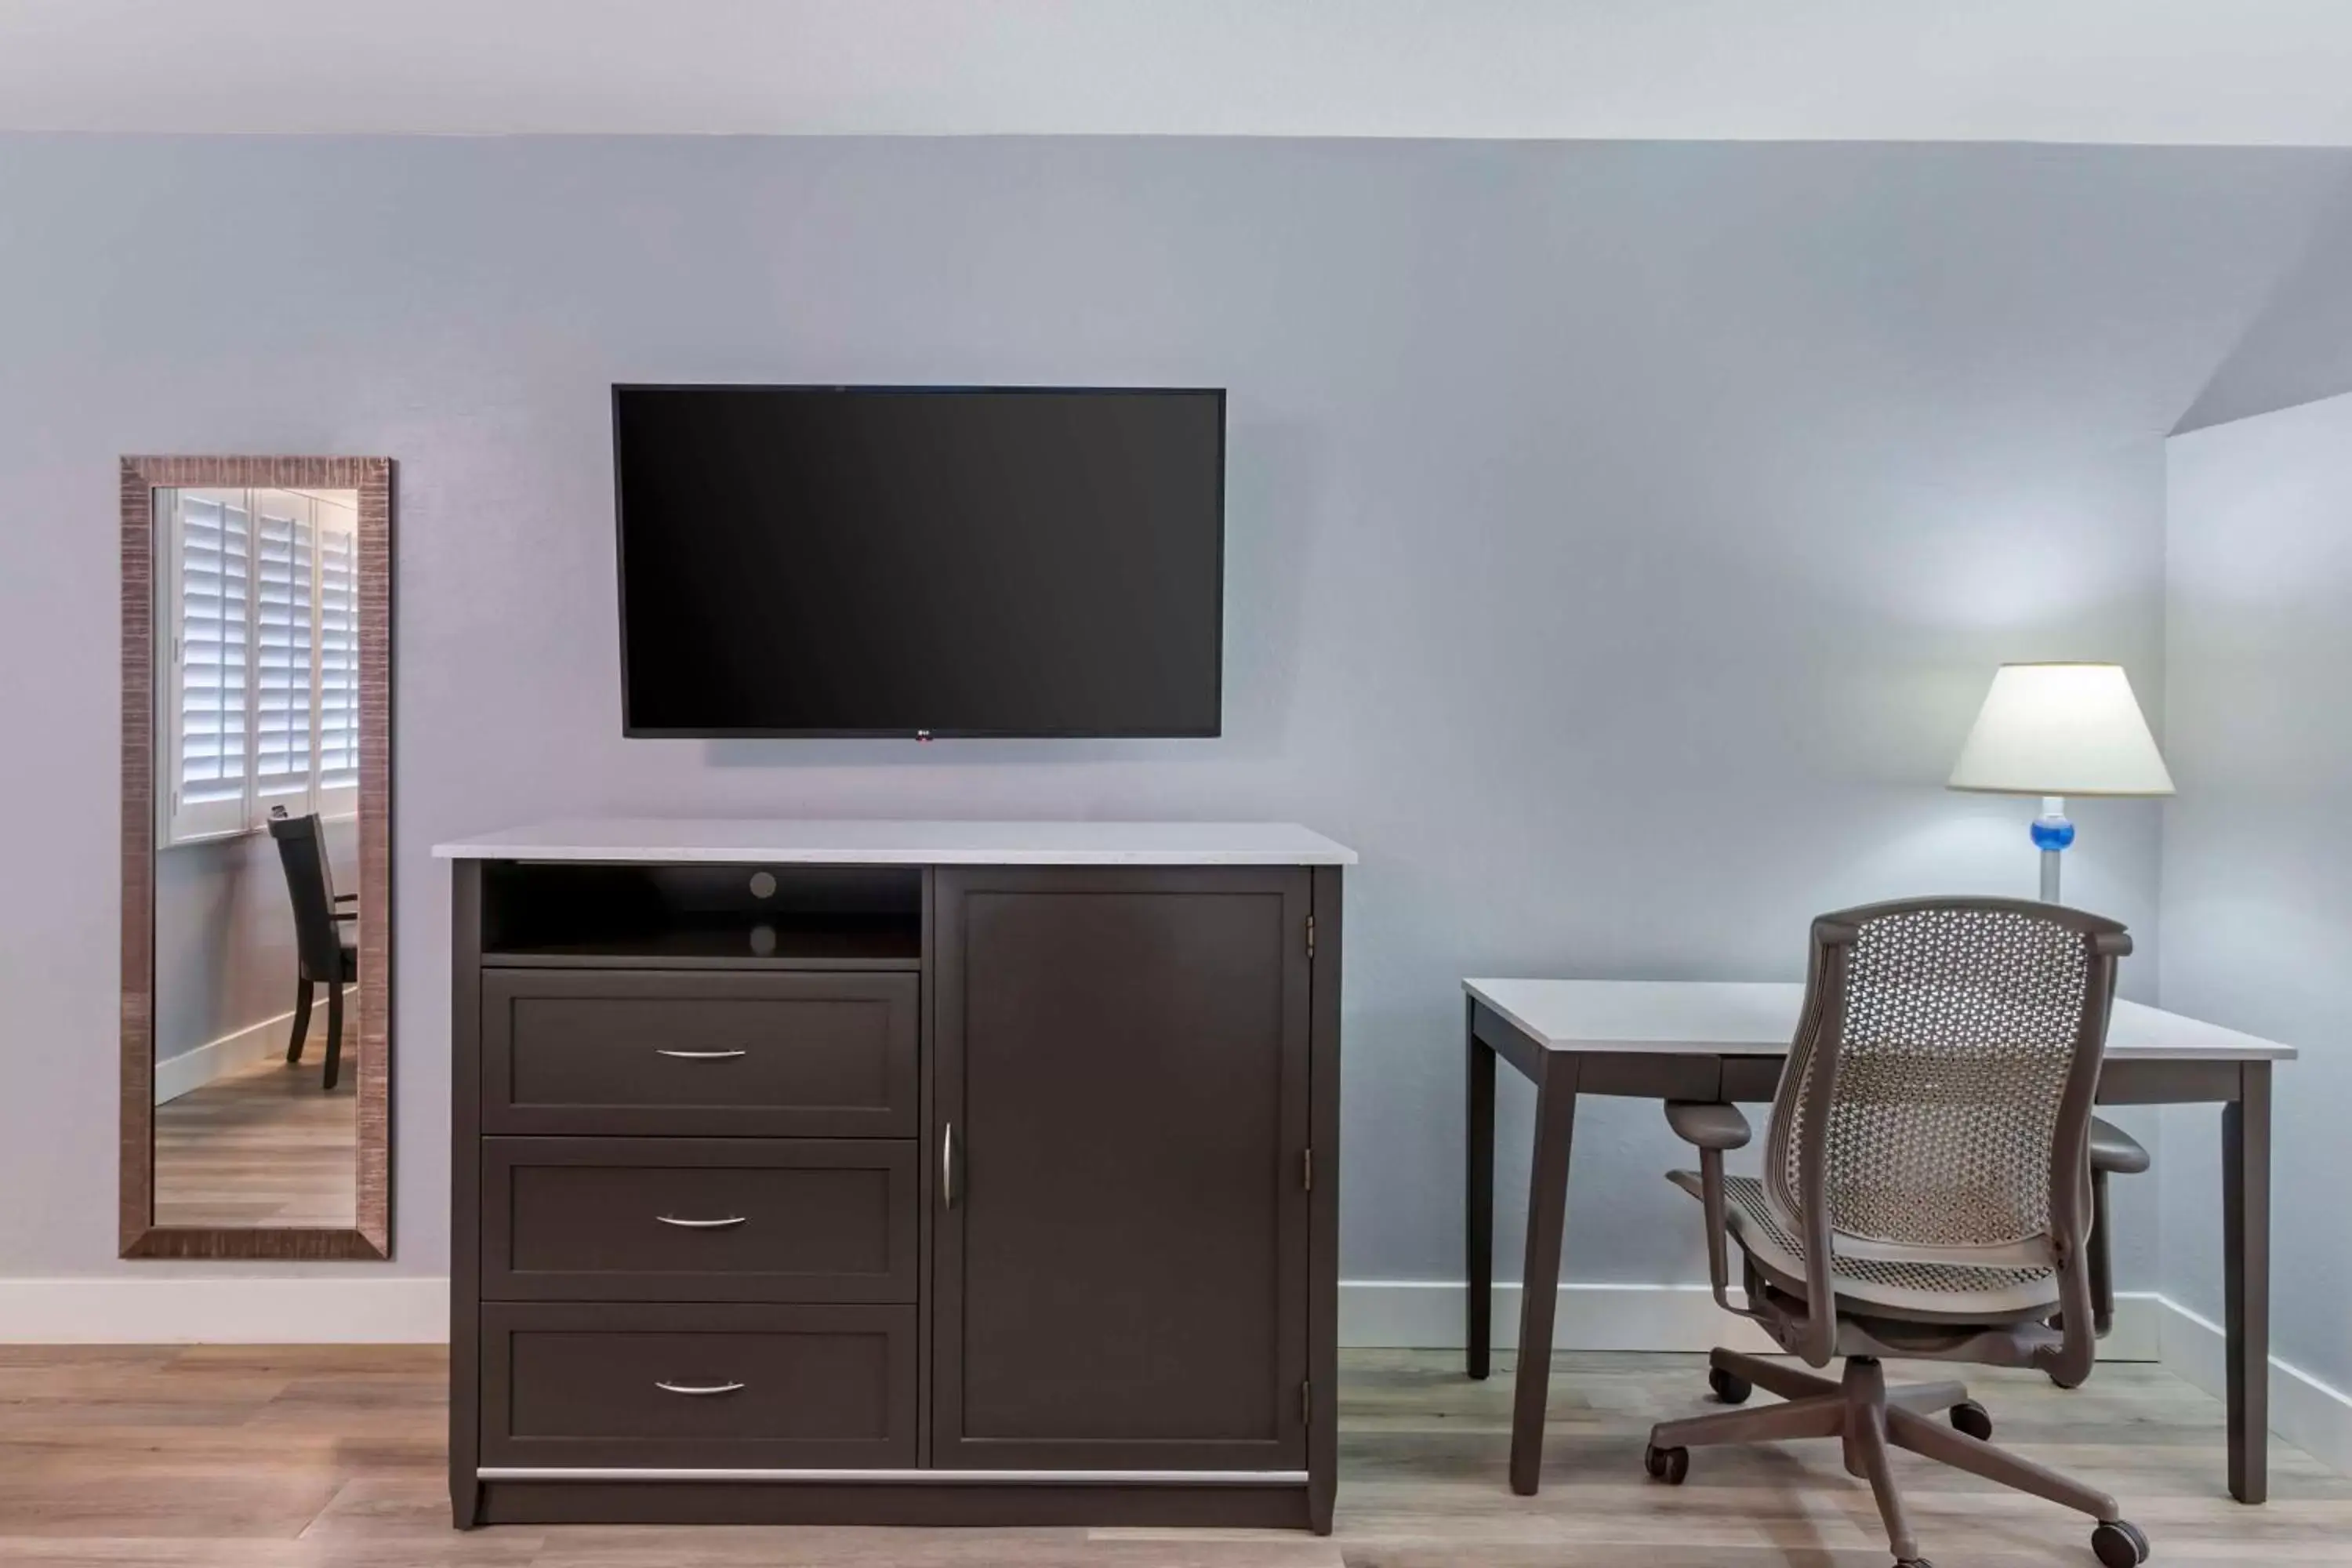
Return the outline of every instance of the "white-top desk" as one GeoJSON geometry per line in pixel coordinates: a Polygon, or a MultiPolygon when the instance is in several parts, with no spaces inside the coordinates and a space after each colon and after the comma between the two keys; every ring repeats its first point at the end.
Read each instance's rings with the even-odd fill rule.
{"type": "MultiPolygon", "coordinates": [[[[1799,1020],[1804,987],[1797,984],[1465,979],[1467,1095],[1466,1247],[1469,1375],[1488,1375],[1491,1314],[1495,1058],[1501,1056],[1537,1085],[1538,1100],[1513,1427],[1511,1485],[1524,1496],[1537,1490],[1576,1100],[1580,1094],[1751,1103],[1770,1101],[1799,1020]]],[[[2098,1099],[2102,1104],[2220,1103],[2222,1110],[2229,1489],[2241,1502],[2262,1502],[2266,1489],[2271,1063],[2294,1058],[2294,1048],[2125,1000],[2113,1010],[2098,1099]]]]}

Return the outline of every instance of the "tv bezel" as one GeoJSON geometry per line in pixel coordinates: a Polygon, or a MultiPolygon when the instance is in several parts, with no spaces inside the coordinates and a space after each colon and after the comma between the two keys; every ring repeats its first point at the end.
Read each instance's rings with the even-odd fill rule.
{"type": "Polygon", "coordinates": [[[1222,737],[1226,528],[1227,388],[1201,386],[1145,386],[730,383],[612,383],[612,455],[620,689],[624,739],[757,740],[772,739],[851,739],[1160,740],[1215,739],[1222,737]],[[1138,729],[1007,730],[952,728],[903,728],[651,727],[634,723],[630,710],[625,556],[625,514],[622,504],[621,401],[626,392],[818,392],[851,395],[1061,395],[1213,397],[1217,410],[1215,656],[1216,718],[1208,728],[1185,730],[1138,729]]]}

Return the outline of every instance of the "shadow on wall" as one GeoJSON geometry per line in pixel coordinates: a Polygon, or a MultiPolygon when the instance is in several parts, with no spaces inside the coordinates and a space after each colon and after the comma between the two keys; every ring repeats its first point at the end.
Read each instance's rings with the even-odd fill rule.
{"type": "Polygon", "coordinates": [[[2170,433],[2174,436],[2332,397],[2352,387],[2352,291],[2344,282],[2352,273],[2352,182],[2347,182],[2331,209],[2315,225],[2302,256],[2285,269],[2229,355],[2220,364],[2170,433]]]}

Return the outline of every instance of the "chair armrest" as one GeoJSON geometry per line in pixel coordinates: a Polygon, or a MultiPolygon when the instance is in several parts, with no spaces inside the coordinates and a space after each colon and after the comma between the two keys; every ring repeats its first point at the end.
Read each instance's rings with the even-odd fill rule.
{"type": "MultiPolygon", "coordinates": [[[[1722,1310],[1738,1316],[1756,1318],[1756,1310],[1734,1306],[1729,1299],[1728,1219],[1723,1158],[1724,1152],[1743,1147],[1750,1141],[1750,1129],[1743,1114],[1734,1106],[1711,1102],[1667,1101],[1664,1109],[1670,1127],[1680,1138],[1696,1147],[1700,1154],[1699,1193],[1704,1210],[1710,1279],[1714,1299],[1722,1310]]],[[[1686,1173],[1674,1178],[1687,1189],[1686,1173]]]]}
{"type": "Polygon", "coordinates": [[[2150,1158],[2146,1149],[2121,1129],[2100,1118],[2093,1117],[2089,1137],[2091,1168],[2095,1172],[2126,1174],[2142,1174],[2150,1168],[2150,1158]]]}
{"type": "Polygon", "coordinates": [[[1679,1138],[1703,1151],[1725,1152],[1743,1148],[1750,1142],[1751,1130],[1743,1113],[1734,1105],[1709,1102],[1667,1101],[1664,1108],[1669,1126],[1679,1138]]]}

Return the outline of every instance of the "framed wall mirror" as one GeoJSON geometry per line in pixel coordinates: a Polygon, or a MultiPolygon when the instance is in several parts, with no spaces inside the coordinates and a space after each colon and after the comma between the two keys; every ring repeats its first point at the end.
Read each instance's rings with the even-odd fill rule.
{"type": "Polygon", "coordinates": [[[392,463],[384,458],[136,457],[121,463],[122,685],[121,1250],[123,1257],[377,1258],[390,1256],[392,463]]]}

